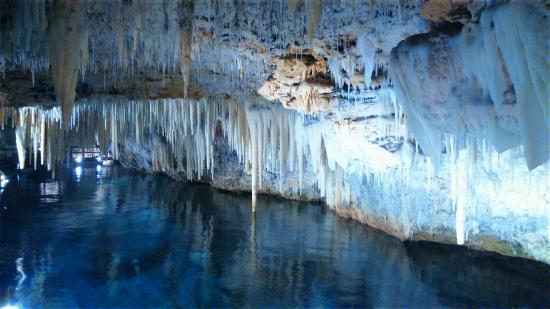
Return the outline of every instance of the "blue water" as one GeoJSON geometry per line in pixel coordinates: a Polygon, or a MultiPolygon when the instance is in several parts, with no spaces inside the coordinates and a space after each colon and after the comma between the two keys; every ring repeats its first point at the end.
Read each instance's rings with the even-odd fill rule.
{"type": "Polygon", "coordinates": [[[256,216],[250,214],[250,195],[220,192],[204,185],[184,185],[164,177],[131,173],[117,167],[105,168],[98,172],[95,167],[78,170],[67,169],[54,181],[45,173],[27,172],[12,180],[1,197],[0,226],[0,305],[12,304],[21,307],[261,307],[301,307],[446,306],[480,305],[503,306],[517,305],[550,306],[550,270],[546,265],[477,252],[455,247],[416,243],[404,243],[371,228],[336,216],[319,205],[294,202],[263,196],[259,197],[256,216]]]}

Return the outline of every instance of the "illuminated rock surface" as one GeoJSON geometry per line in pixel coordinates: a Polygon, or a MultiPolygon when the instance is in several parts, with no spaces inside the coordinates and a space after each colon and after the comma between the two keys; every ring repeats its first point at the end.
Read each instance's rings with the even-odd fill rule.
{"type": "Polygon", "coordinates": [[[144,1],[121,2],[111,6],[102,2],[86,2],[86,33],[73,40],[65,33],[54,34],[55,24],[48,26],[46,15],[57,11],[41,1],[0,4],[1,12],[12,12],[13,18],[0,29],[0,67],[6,76],[0,83],[0,101],[12,106],[33,105],[4,111],[3,120],[15,124],[20,166],[42,164],[54,168],[68,146],[77,142],[98,143],[128,167],[167,174],[179,180],[202,180],[222,189],[274,194],[296,199],[320,200],[340,214],[375,226],[401,239],[427,240],[457,244],[550,263],[550,211],[548,151],[548,28],[543,3],[514,1],[510,3],[423,1],[314,2],[310,1],[231,2],[204,1],[147,5],[144,1]],[[66,40],[72,51],[87,45],[79,55],[70,54],[62,67],[50,54],[59,47],[50,36],[66,40]],[[59,80],[59,70],[74,70],[76,60],[80,80],[75,90],[69,73],[59,80]],[[77,102],[71,115],[67,110],[74,89],[77,102]],[[63,109],[51,106],[62,102],[63,109]]]}

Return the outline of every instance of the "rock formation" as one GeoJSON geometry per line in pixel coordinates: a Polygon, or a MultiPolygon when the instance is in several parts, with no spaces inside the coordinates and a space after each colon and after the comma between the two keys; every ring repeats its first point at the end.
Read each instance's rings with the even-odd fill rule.
{"type": "Polygon", "coordinates": [[[321,200],[338,214],[362,221],[402,239],[439,241],[550,262],[550,198],[548,187],[548,74],[547,31],[544,3],[513,1],[303,1],[235,2],[211,1],[118,2],[112,5],[103,2],[85,1],[82,9],[69,10],[69,17],[61,18],[63,0],[50,7],[45,1],[21,2],[6,1],[0,4],[0,16],[8,22],[0,24],[0,69],[6,74],[0,85],[4,105],[24,107],[3,112],[3,121],[16,126],[20,165],[42,163],[53,169],[71,142],[99,143],[105,153],[109,148],[124,165],[150,172],[163,173],[179,180],[206,181],[219,188],[281,195],[288,198],[321,200]],[[51,105],[62,102],[63,111],[75,95],[77,101],[72,118],[51,105]],[[55,77],[50,82],[47,70],[55,77]],[[72,20],[74,14],[86,15],[72,20]],[[59,123],[67,124],[66,132],[59,123]]]}
{"type": "Polygon", "coordinates": [[[299,55],[295,54],[275,61],[276,69],[271,77],[258,89],[258,93],[270,101],[280,101],[284,107],[297,110],[306,113],[316,113],[334,109],[338,106],[338,100],[333,97],[333,88],[328,71],[327,66],[323,59],[316,60],[313,56],[306,54],[299,55]]]}

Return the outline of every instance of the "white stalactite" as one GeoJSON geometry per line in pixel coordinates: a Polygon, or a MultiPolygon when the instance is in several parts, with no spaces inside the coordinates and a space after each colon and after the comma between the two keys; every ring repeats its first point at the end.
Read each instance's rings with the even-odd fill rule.
{"type": "MultiPolygon", "coordinates": [[[[67,146],[100,143],[103,153],[110,147],[115,158],[120,157],[119,146],[138,145],[139,151],[151,151],[151,170],[169,173],[184,172],[189,180],[206,179],[215,167],[215,130],[218,125],[229,148],[234,150],[251,182],[254,199],[258,193],[278,190],[283,196],[309,194],[324,199],[329,207],[359,220],[372,223],[374,217],[399,231],[398,237],[409,238],[419,229],[431,228],[455,229],[457,243],[464,244],[483,227],[501,239],[527,241],[532,238],[548,242],[548,210],[544,201],[548,201],[547,182],[541,181],[548,178],[547,164],[532,171],[515,167],[522,153],[514,148],[499,155],[489,143],[473,139],[460,143],[453,135],[443,135],[441,143],[447,151],[442,156],[442,163],[438,171],[432,170],[430,161],[405,140],[400,150],[392,152],[373,144],[364,136],[364,132],[353,129],[353,123],[312,120],[305,115],[261,102],[239,103],[231,99],[220,96],[197,100],[169,99],[123,103],[110,101],[99,102],[93,101],[76,104],[69,128],[65,131],[60,127],[61,114],[59,108],[47,109],[28,107],[17,109],[4,109],[4,119],[16,119],[19,158],[23,165],[27,154],[24,149],[45,149],[45,162],[50,169],[63,159],[67,146]],[[523,218],[542,218],[529,223],[530,235],[519,231],[525,227],[496,224],[492,221],[516,216],[523,218]]],[[[370,126],[381,125],[377,130],[383,135],[408,137],[403,120],[383,122],[370,121],[370,126]]],[[[387,108],[401,114],[393,96],[387,96],[387,108]]],[[[531,250],[542,250],[535,242],[531,250]]]]}

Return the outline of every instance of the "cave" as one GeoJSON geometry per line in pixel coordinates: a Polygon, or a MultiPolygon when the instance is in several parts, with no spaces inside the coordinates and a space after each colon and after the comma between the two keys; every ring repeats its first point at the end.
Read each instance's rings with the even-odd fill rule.
{"type": "Polygon", "coordinates": [[[548,3],[542,0],[116,0],[1,0],[0,9],[0,308],[182,308],[253,307],[257,308],[484,307],[546,307],[550,305],[550,212],[549,119],[550,77],[548,3]]]}

